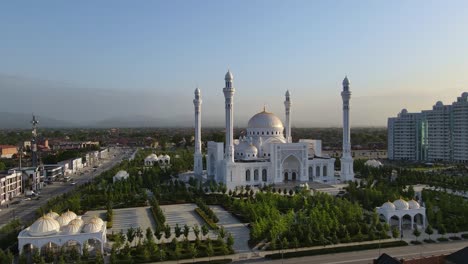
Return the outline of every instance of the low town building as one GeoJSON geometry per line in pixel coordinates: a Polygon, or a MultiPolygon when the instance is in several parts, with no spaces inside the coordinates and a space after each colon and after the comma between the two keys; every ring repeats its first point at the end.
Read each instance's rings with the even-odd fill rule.
{"type": "Polygon", "coordinates": [[[42,168],[42,176],[48,181],[54,181],[62,177],[63,177],[63,167],[58,165],[43,165],[42,168]]]}
{"type": "Polygon", "coordinates": [[[49,144],[53,150],[63,150],[80,149],[92,147],[99,147],[99,142],[91,141],[57,141],[53,142],[49,142],[49,144]]]}
{"type": "Polygon", "coordinates": [[[3,158],[11,158],[18,153],[17,148],[16,146],[10,145],[0,145],[0,157],[3,158]]]}
{"type": "Polygon", "coordinates": [[[43,177],[41,177],[41,172],[39,168],[40,167],[23,167],[21,168],[13,168],[9,170],[8,169],[8,173],[19,172],[21,172],[22,176],[22,191],[24,192],[32,190],[33,191],[37,191],[43,188],[43,177]]]}
{"type": "Polygon", "coordinates": [[[22,173],[19,171],[12,170],[14,171],[2,172],[0,172],[0,204],[4,204],[9,202],[10,201],[15,197],[21,194],[22,192],[22,173]]]}

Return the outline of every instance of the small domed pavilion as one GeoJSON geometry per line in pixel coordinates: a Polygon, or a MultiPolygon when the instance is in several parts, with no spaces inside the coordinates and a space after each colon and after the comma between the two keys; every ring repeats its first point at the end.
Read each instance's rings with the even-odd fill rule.
{"type": "Polygon", "coordinates": [[[386,221],[391,227],[397,226],[401,232],[402,229],[409,229],[413,230],[415,226],[420,226],[423,228],[425,228],[427,224],[426,215],[426,208],[421,206],[418,202],[414,200],[406,201],[400,198],[394,201],[393,203],[389,201],[384,203],[381,207],[377,207],[376,210],[380,218],[386,221]]]}
{"type": "Polygon", "coordinates": [[[82,218],[73,212],[68,210],[60,215],[52,211],[43,216],[38,219],[30,226],[21,231],[18,236],[18,248],[20,253],[37,249],[39,252],[50,251],[54,253],[59,253],[62,246],[68,248],[75,247],[82,254],[84,243],[88,244],[90,252],[98,250],[103,253],[103,245],[107,242],[106,235],[106,222],[96,216],[85,222],[82,218]]]}

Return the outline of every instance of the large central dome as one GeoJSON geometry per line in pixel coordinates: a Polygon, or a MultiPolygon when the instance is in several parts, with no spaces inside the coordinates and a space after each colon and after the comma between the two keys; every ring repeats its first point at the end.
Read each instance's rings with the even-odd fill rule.
{"type": "Polygon", "coordinates": [[[258,113],[251,118],[248,123],[248,128],[284,128],[282,123],[280,119],[275,115],[273,113],[267,112],[265,110],[259,113],[258,113]]]}

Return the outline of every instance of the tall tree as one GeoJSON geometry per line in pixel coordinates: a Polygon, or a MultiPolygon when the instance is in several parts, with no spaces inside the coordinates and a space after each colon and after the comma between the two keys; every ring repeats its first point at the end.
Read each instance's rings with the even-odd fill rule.
{"type": "Polygon", "coordinates": [[[206,253],[209,258],[209,262],[211,262],[211,258],[214,254],[214,251],[213,246],[211,241],[209,241],[206,249],[206,253]]]}
{"type": "Polygon", "coordinates": [[[197,240],[199,239],[200,229],[201,228],[197,225],[199,224],[195,224],[192,228],[197,240]]]}
{"type": "Polygon", "coordinates": [[[126,236],[127,234],[127,238],[130,244],[132,244],[133,240],[134,242],[135,234],[135,229],[133,227],[129,227],[131,228],[127,229],[126,236]]]}
{"type": "Polygon", "coordinates": [[[202,233],[204,238],[208,235],[209,231],[208,225],[206,224],[205,223],[202,227],[202,233]]]}
{"type": "Polygon", "coordinates": [[[434,231],[431,225],[430,224],[426,227],[425,232],[427,235],[428,233],[429,239],[431,239],[431,235],[435,232],[434,231]]]}
{"type": "Polygon", "coordinates": [[[421,232],[419,231],[417,227],[416,226],[413,232],[413,234],[416,238],[416,241],[418,241],[418,238],[421,234],[421,232]]]}
{"type": "Polygon", "coordinates": [[[174,229],[174,231],[176,238],[179,238],[181,236],[182,232],[182,230],[178,223],[177,223],[174,229]]]}
{"type": "Polygon", "coordinates": [[[183,232],[186,239],[188,239],[188,237],[190,229],[188,225],[186,223],[184,226],[184,231],[183,232]]]}

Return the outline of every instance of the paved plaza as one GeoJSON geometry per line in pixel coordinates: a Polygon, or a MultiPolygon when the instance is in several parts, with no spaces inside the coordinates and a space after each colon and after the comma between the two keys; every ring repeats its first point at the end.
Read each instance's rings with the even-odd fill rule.
{"type": "Polygon", "coordinates": [[[251,250],[248,245],[248,241],[250,238],[250,232],[248,228],[230,213],[225,210],[219,206],[210,206],[219,219],[218,225],[224,227],[226,231],[231,233],[233,235],[235,243],[234,242],[233,248],[236,253],[241,253],[250,252],[251,250]]]}
{"type": "MultiPolygon", "coordinates": [[[[108,229],[108,233],[117,233],[123,230],[124,234],[131,227],[135,228],[140,227],[145,230],[149,227],[154,231],[156,226],[155,222],[151,213],[151,207],[136,207],[132,208],[114,209],[113,212],[113,224],[112,228],[108,229]]],[[[94,211],[89,211],[83,216],[83,220],[86,222],[89,218],[96,215],[104,219],[105,219],[106,210],[98,210],[94,211]]]]}
{"type": "MultiPolygon", "coordinates": [[[[154,231],[156,228],[156,224],[153,218],[150,207],[138,207],[134,208],[113,209],[113,227],[108,230],[108,234],[121,232],[121,230],[125,233],[131,227],[135,228],[140,227],[145,230],[149,227],[154,231]]],[[[175,205],[166,205],[160,206],[166,218],[166,222],[171,228],[171,237],[166,240],[163,236],[162,241],[170,242],[175,237],[174,230],[177,223],[181,227],[182,231],[185,224],[190,227],[189,240],[195,240],[195,235],[192,228],[196,223],[200,227],[206,223],[202,220],[195,211],[196,204],[177,204],[175,205]]],[[[249,235],[249,229],[242,223],[228,212],[219,206],[209,206],[219,218],[218,226],[224,226],[226,231],[232,234],[235,240],[233,248],[237,253],[245,253],[251,251],[248,245],[249,235]]],[[[87,211],[82,217],[85,222],[95,215],[105,219],[106,210],[87,211]]],[[[211,239],[217,239],[217,234],[211,229],[208,235],[211,239]]],[[[181,235],[178,240],[183,240],[185,236],[181,235]]],[[[200,237],[202,236],[200,231],[200,237]]]]}
{"type": "MultiPolygon", "coordinates": [[[[175,237],[174,233],[174,229],[177,223],[183,230],[184,225],[186,224],[190,227],[189,240],[195,240],[196,238],[193,232],[192,227],[197,223],[201,231],[201,226],[205,224],[204,220],[199,217],[195,211],[196,205],[194,204],[175,204],[173,205],[166,205],[160,206],[166,218],[166,222],[171,228],[172,234],[168,241],[170,241],[175,237]]],[[[210,230],[209,237],[213,239],[217,237],[212,230],[211,232],[210,230]]],[[[183,237],[183,234],[179,239],[180,241],[183,237]]],[[[202,235],[200,231],[200,237],[202,235]]]]}

